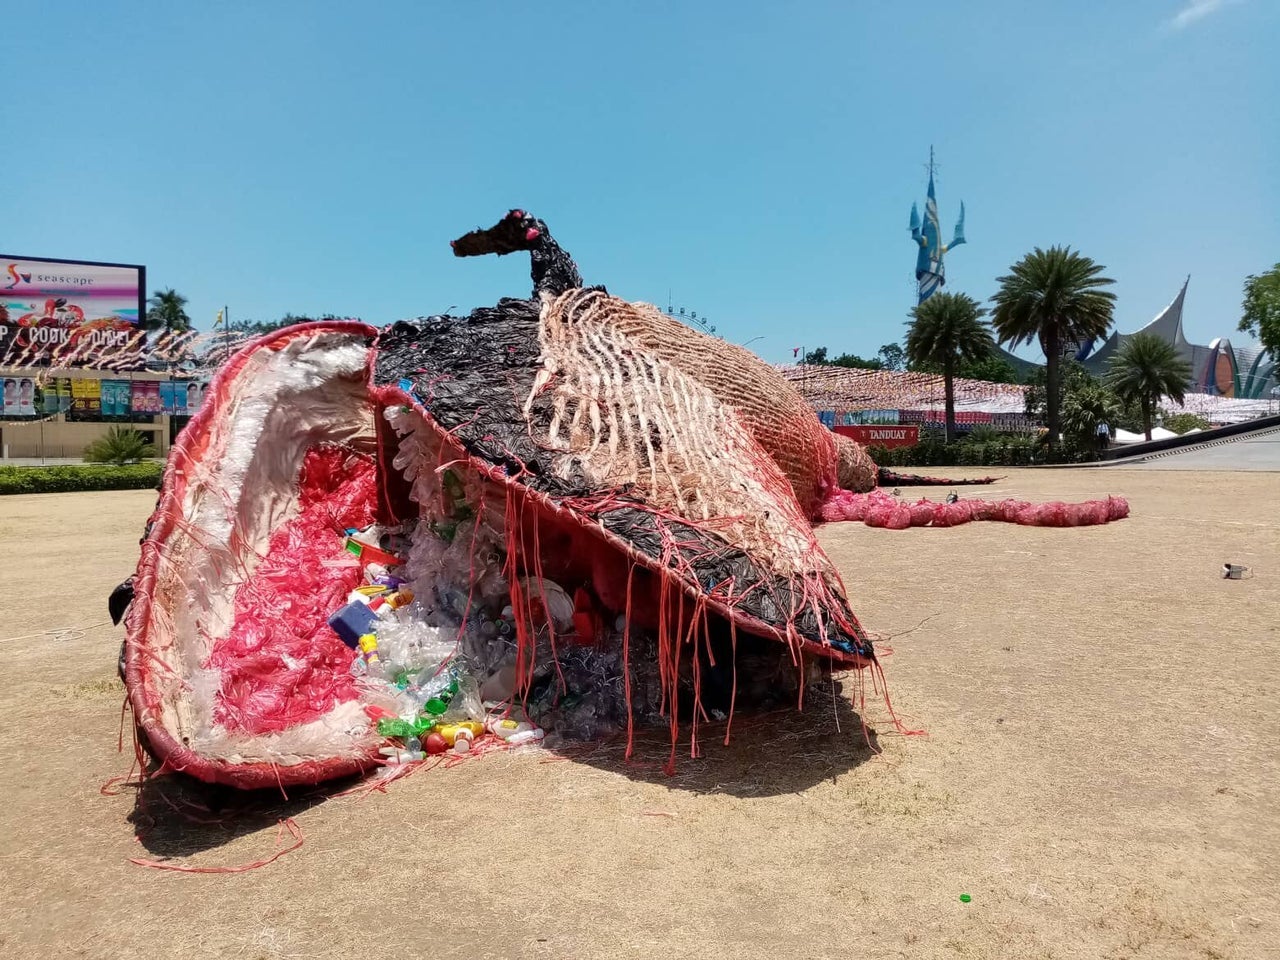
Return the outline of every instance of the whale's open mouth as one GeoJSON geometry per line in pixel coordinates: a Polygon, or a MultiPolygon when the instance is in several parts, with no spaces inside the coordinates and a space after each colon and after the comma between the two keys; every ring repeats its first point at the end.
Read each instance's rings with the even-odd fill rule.
{"type": "Polygon", "coordinates": [[[481,737],[499,713],[510,728],[581,739],[657,720],[677,728],[778,697],[794,700],[810,660],[857,666],[874,662],[872,650],[784,477],[711,394],[597,326],[565,322],[598,306],[589,290],[553,302],[511,301],[462,317],[375,329],[350,322],[291,327],[248,346],[218,375],[202,410],[176,444],[136,577],[136,598],[127,616],[126,679],[143,740],[167,768],[246,788],[317,782],[381,763],[389,742],[425,741],[429,730],[469,725],[481,737]]]}

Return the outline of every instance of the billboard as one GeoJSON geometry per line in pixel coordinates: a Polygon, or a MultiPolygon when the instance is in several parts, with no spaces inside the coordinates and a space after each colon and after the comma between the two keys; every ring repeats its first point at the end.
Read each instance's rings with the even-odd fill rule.
{"type": "Polygon", "coordinates": [[[129,381],[117,380],[102,380],[101,385],[101,414],[105,417],[127,417],[131,411],[131,386],[129,381]]]}
{"type": "MultiPolygon", "coordinates": [[[[64,399],[62,391],[62,378],[53,377],[46,380],[43,384],[43,404],[41,412],[46,415],[60,413],[64,408],[64,399]]],[[[69,405],[69,395],[65,402],[69,405]]]]}
{"type": "Polygon", "coordinates": [[[78,379],[70,380],[72,401],[71,411],[79,415],[90,417],[95,419],[101,415],[101,381],[94,379],[78,379]]]}
{"type": "Polygon", "coordinates": [[[35,380],[30,377],[9,377],[3,379],[3,416],[35,416],[35,380]]]}
{"type": "Polygon", "coordinates": [[[35,366],[130,368],[142,365],[146,338],[139,324],[145,310],[145,266],[11,256],[0,254],[0,366],[18,367],[35,366]]]}
{"type": "Polygon", "coordinates": [[[132,391],[130,401],[131,413],[149,415],[162,413],[161,386],[159,382],[153,381],[131,383],[132,391]]]}
{"type": "Polygon", "coordinates": [[[913,446],[919,443],[920,428],[916,426],[900,426],[850,425],[836,427],[835,432],[864,445],[886,448],[913,446]]]}
{"type": "Polygon", "coordinates": [[[178,412],[194,416],[202,406],[204,394],[208,386],[207,382],[188,381],[185,385],[185,391],[180,383],[178,389],[185,395],[178,399],[179,405],[185,404],[185,409],[178,412]]]}

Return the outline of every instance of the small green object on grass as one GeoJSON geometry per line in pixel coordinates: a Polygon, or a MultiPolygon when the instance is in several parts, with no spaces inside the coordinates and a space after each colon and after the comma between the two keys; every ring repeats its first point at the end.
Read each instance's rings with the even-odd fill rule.
{"type": "Polygon", "coordinates": [[[968,893],[963,893],[958,897],[962,903],[967,903],[971,902],[971,897],[968,893]]]}

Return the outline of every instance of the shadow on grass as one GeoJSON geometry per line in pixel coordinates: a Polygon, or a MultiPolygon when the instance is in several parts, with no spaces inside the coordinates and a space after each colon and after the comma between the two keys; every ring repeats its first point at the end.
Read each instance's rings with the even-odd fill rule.
{"type": "Polygon", "coordinates": [[[697,734],[698,756],[691,756],[692,725],[682,722],[672,764],[671,731],[666,727],[646,727],[635,731],[631,760],[626,760],[626,736],[615,736],[593,743],[554,750],[567,762],[581,764],[634,779],[697,794],[722,794],[738,797],[767,797],[800,792],[820,783],[831,781],[875,757],[879,751],[878,733],[871,727],[864,728],[862,718],[839,693],[809,691],[803,713],[793,706],[764,712],[735,714],[730,728],[726,722],[699,723],[697,734]],[[728,727],[729,743],[724,742],[728,727]]]}
{"type": "MultiPolygon", "coordinates": [[[[626,759],[626,735],[615,735],[587,744],[570,744],[537,752],[544,760],[583,765],[674,790],[739,797],[766,797],[801,792],[819,783],[831,781],[875,757],[879,750],[876,730],[867,727],[838,687],[808,691],[803,713],[792,706],[760,712],[736,711],[731,727],[724,721],[699,723],[697,733],[698,756],[691,756],[693,728],[688,719],[681,723],[672,767],[671,731],[666,725],[639,727],[634,733],[632,758],[626,759]]],[[[249,791],[205,783],[180,774],[166,774],[131,784],[136,800],[128,819],[136,829],[140,843],[150,858],[182,864],[183,859],[219,848],[252,834],[264,833],[352,789],[378,789],[373,775],[297,788],[249,791]]],[[[276,850],[288,845],[288,837],[282,835],[276,850]]],[[[463,762],[484,763],[484,757],[478,756],[463,762]]]]}
{"type": "Polygon", "coordinates": [[[246,836],[276,828],[356,784],[360,778],[350,778],[310,787],[291,789],[284,796],[278,789],[246,791],[202,782],[181,774],[166,774],[132,784],[135,795],[134,806],[128,816],[145,851],[153,858],[177,860],[224,846],[246,836]]]}

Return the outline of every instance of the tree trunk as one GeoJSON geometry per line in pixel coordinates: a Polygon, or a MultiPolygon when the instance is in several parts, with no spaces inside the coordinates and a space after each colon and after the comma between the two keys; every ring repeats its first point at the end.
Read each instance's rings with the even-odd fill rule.
{"type": "Polygon", "coordinates": [[[1143,397],[1141,404],[1142,408],[1143,421],[1145,432],[1145,437],[1147,441],[1152,441],[1152,422],[1151,405],[1147,397],[1143,397]]]}
{"type": "Polygon", "coordinates": [[[1060,343],[1056,327],[1050,330],[1045,337],[1046,369],[1048,448],[1051,455],[1056,450],[1059,432],[1059,413],[1060,399],[1058,386],[1060,377],[1060,343]]]}
{"type": "Polygon", "coordinates": [[[944,407],[946,442],[950,443],[955,440],[954,386],[953,361],[949,356],[944,365],[944,407]]]}

